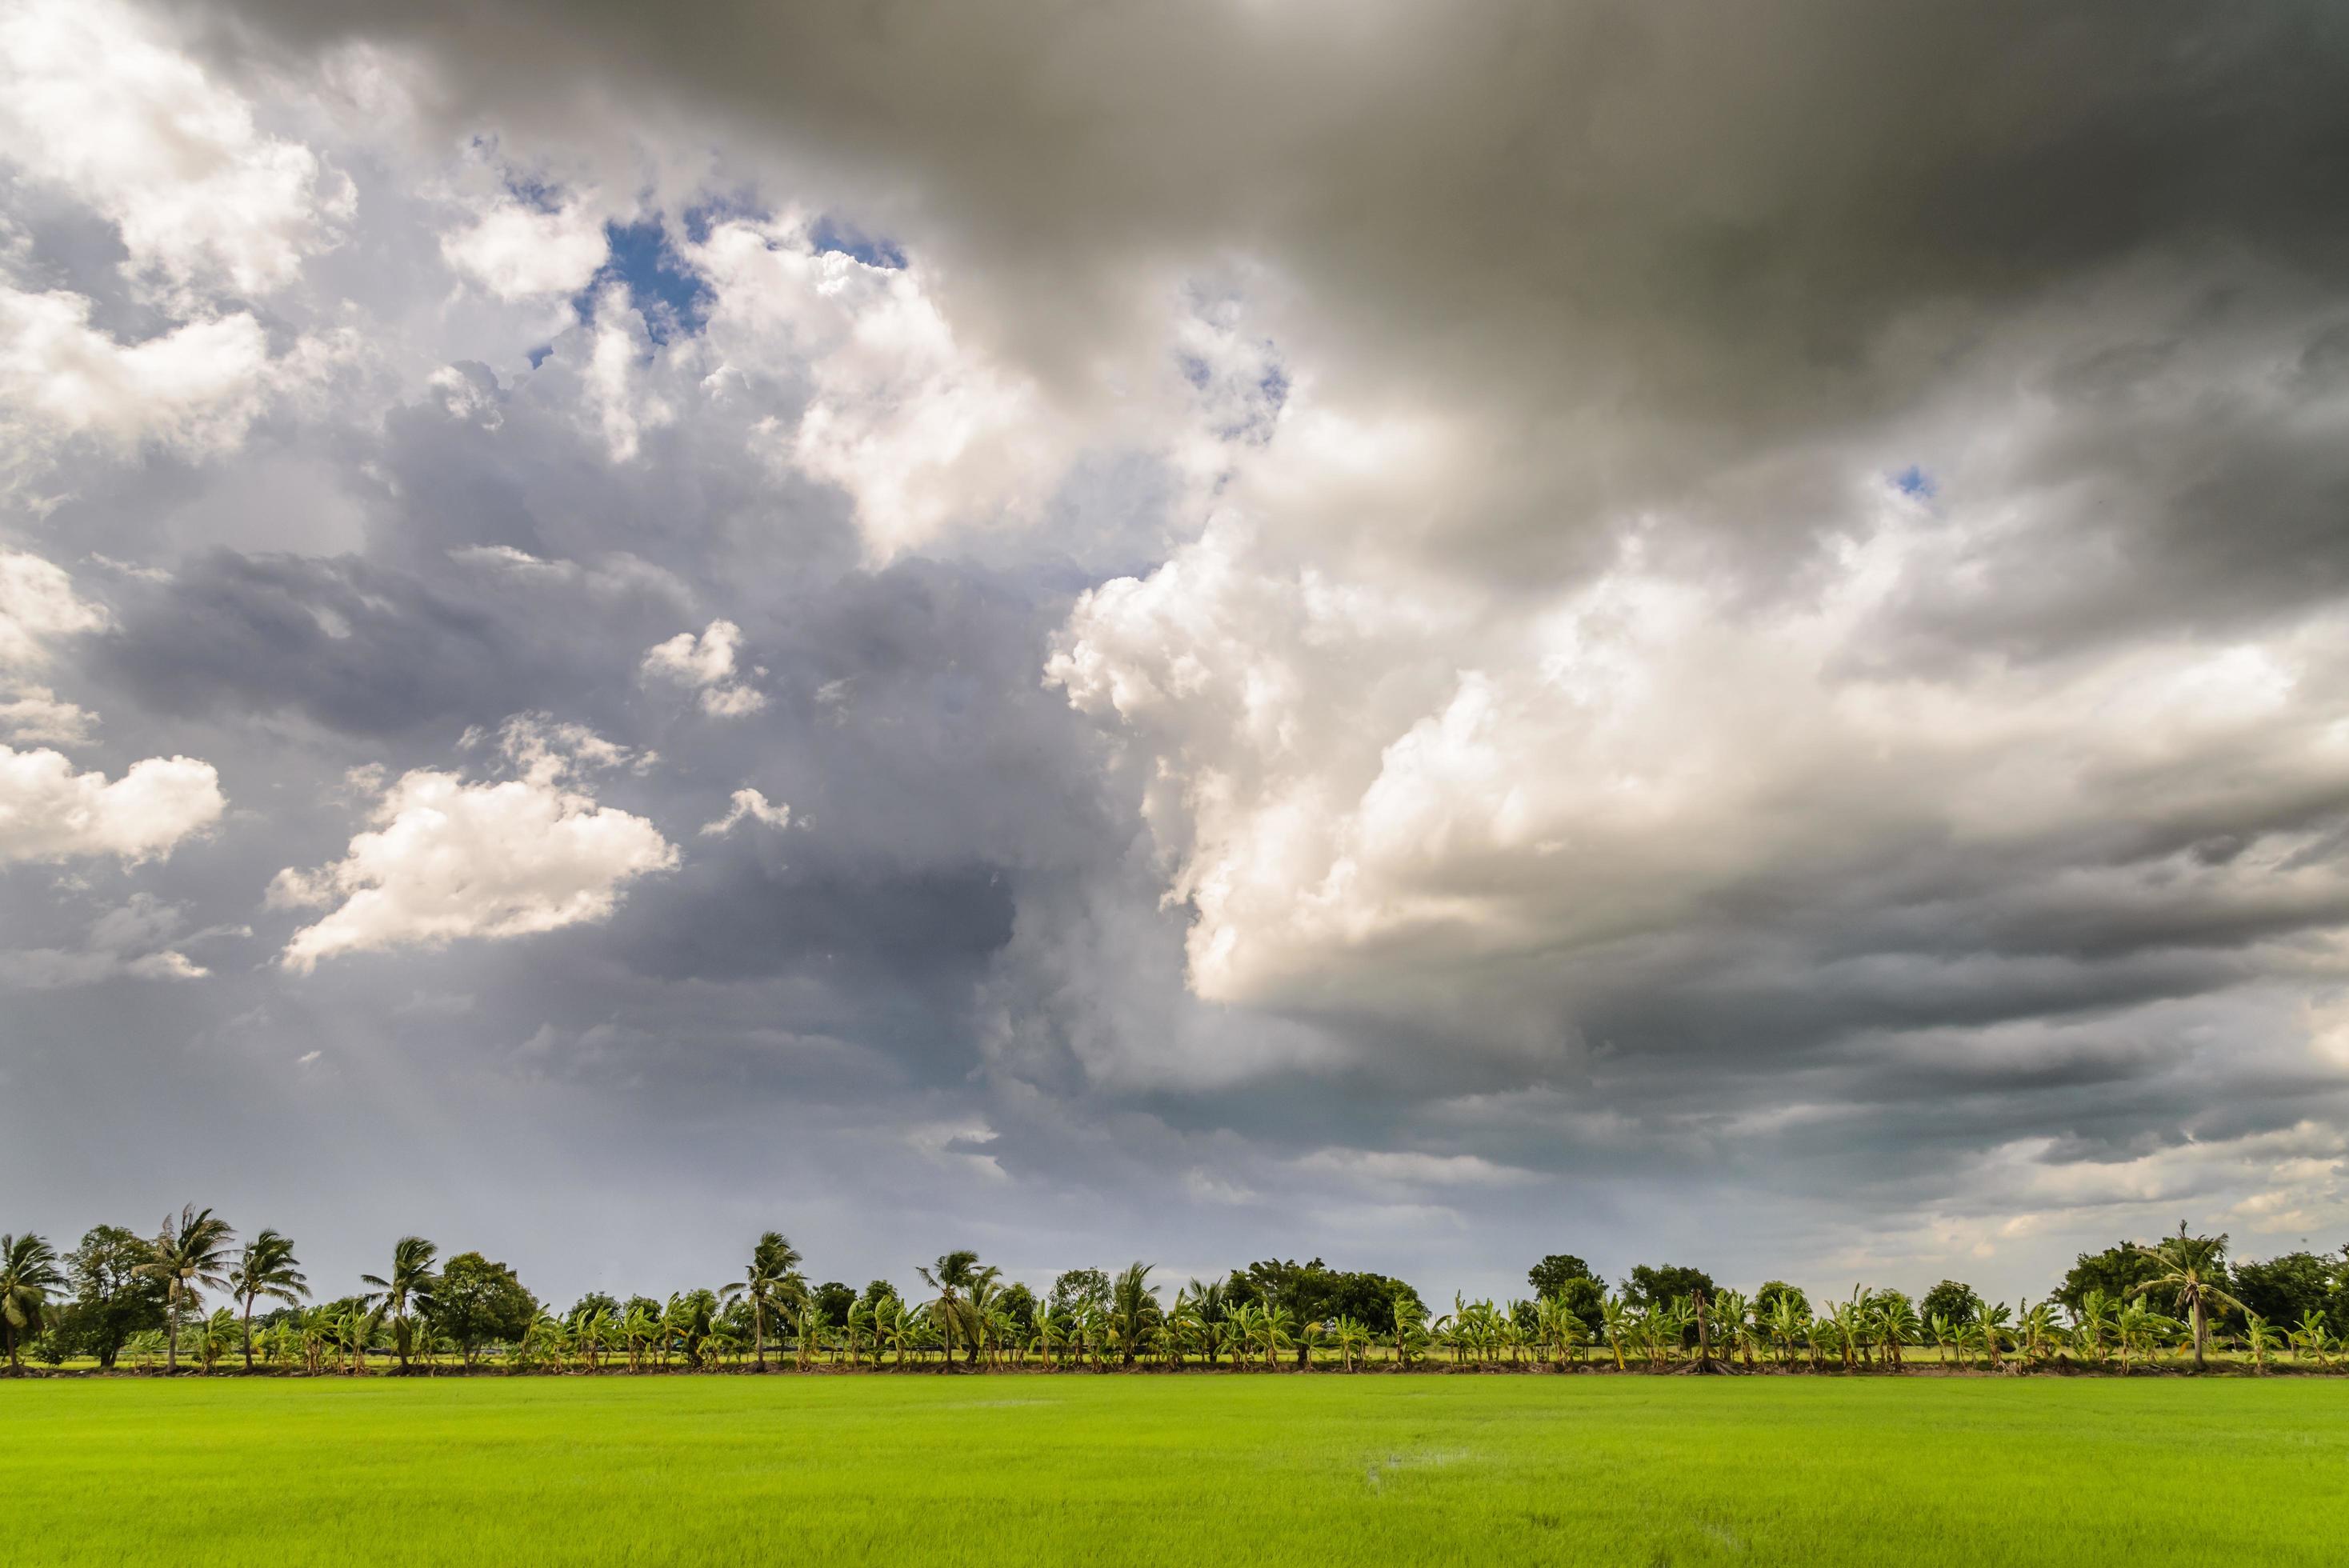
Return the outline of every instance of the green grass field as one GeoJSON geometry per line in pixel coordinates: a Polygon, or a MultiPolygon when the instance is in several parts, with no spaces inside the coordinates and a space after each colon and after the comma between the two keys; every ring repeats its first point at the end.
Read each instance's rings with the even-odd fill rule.
{"type": "Polygon", "coordinates": [[[54,1381],[0,1385],[0,1477],[10,1563],[300,1563],[790,1562],[793,1563],[1569,1562],[1579,1563],[2339,1563],[2349,1538],[2349,1390],[2326,1381],[1557,1377],[1112,1377],[1071,1376],[54,1381]]]}

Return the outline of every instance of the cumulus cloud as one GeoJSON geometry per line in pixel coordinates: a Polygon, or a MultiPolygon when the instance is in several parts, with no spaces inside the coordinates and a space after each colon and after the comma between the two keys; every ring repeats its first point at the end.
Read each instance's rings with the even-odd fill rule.
{"type": "Polygon", "coordinates": [[[78,773],[63,753],[46,748],[20,750],[0,744],[0,864],[15,861],[52,862],[88,857],[114,857],[129,863],[168,855],[178,844],[218,822],[226,806],[212,765],[187,757],[150,758],[135,763],[117,780],[96,769],[78,773]]]}
{"type": "Polygon", "coordinates": [[[498,298],[510,301],[579,293],[595,278],[609,252],[602,219],[584,201],[550,209],[524,203],[506,192],[478,205],[466,224],[441,236],[440,252],[450,266],[498,298]]]}
{"type": "Polygon", "coordinates": [[[259,323],[247,312],[188,323],[131,345],[90,326],[91,301],[64,291],[33,294],[0,287],[0,426],[25,442],[87,435],[125,452],[150,443],[199,456],[234,448],[264,407],[275,366],[259,323]]]}
{"type": "MultiPolygon", "coordinates": [[[[259,130],[249,102],[174,46],[147,13],[107,0],[28,0],[0,18],[0,154],[33,177],[71,191],[117,226],[128,255],[123,267],[135,280],[182,297],[197,285],[223,287],[247,296],[267,294],[291,284],[307,257],[334,243],[355,200],[348,181],[325,171],[310,149],[259,130]]],[[[22,319],[0,326],[0,339],[26,331],[22,319]]]]}
{"type": "Polygon", "coordinates": [[[765,695],[736,678],[738,648],[742,636],[741,628],[731,621],[714,620],[700,633],[682,632],[647,650],[641,665],[644,676],[696,690],[701,709],[713,717],[729,717],[747,716],[767,706],[765,695]]]}
{"type": "Polygon", "coordinates": [[[629,882],[675,866],[678,854],[647,819],[599,803],[575,783],[577,774],[622,761],[622,751],[582,728],[522,719],[508,724],[500,746],[519,776],[493,782],[471,782],[444,769],[413,769],[382,789],[370,816],[375,827],[354,837],[343,860],[308,872],[287,867],[270,884],[272,907],[333,906],[323,918],[295,932],[280,956],[285,968],[306,975],[326,957],[415,945],[438,948],[456,940],[512,938],[610,918],[629,882]]]}
{"type": "Polygon", "coordinates": [[[1073,453],[1073,428],[1026,376],[959,342],[939,302],[914,268],[874,264],[813,243],[803,223],[736,221],[719,225],[691,254],[717,294],[708,331],[722,360],[717,377],[759,375],[780,350],[808,364],[811,393],[796,422],[770,418],[760,428],[766,455],[849,492],[872,558],[884,561],[937,538],[949,526],[1031,518],[1073,453]]]}

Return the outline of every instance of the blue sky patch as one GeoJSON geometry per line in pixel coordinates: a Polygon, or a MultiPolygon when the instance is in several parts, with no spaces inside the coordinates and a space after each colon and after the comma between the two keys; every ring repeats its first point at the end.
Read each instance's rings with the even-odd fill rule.
{"type": "Polygon", "coordinates": [[[690,336],[705,325],[712,296],[706,284],[675,251],[664,222],[657,216],[632,224],[606,223],[606,234],[610,253],[605,264],[574,303],[583,319],[591,315],[593,297],[612,282],[625,284],[632,304],[644,315],[652,340],[662,345],[679,331],[690,336]]]}

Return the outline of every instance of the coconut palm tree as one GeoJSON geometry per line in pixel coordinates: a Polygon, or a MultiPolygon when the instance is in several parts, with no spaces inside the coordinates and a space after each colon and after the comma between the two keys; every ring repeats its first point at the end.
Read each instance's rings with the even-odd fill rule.
{"type": "Polygon", "coordinates": [[[266,1227],[245,1244],[229,1275],[229,1288],[242,1305],[243,1358],[245,1369],[250,1372],[253,1363],[251,1320],[256,1300],[264,1296],[292,1305],[310,1294],[289,1238],[266,1227]]]}
{"type": "Polygon", "coordinates": [[[802,1256],[780,1232],[769,1231],[758,1238],[743,1279],[724,1285],[719,1295],[729,1302],[746,1296],[751,1309],[754,1355],[758,1370],[764,1373],[764,1326],[769,1314],[789,1297],[804,1293],[804,1279],[796,1272],[802,1256]]]}
{"type": "Polygon", "coordinates": [[[139,1266],[139,1272],[166,1281],[167,1374],[176,1371],[179,1326],[183,1313],[199,1303],[202,1289],[228,1289],[228,1246],[233,1240],[233,1231],[209,1208],[199,1211],[191,1204],[185,1206],[176,1222],[168,1213],[159,1236],[149,1245],[150,1258],[139,1266]]]}
{"type": "Polygon", "coordinates": [[[2211,1305],[2244,1310],[2240,1303],[2224,1289],[2224,1256],[2229,1238],[2223,1233],[2216,1237],[2191,1237],[2181,1221],[2178,1233],[2155,1247],[2137,1246],[2136,1251],[2160,1264],[2160,1274],[2137,1286],[2131,1295],[2140,1296],[2157,1289],[2173,1295],[2178,1305],[2185,1309],[2191,1326],[2193,1358],[2198,1371],[2204,1369],[2209,1333],[2208,1316],[2211,1305]]]}
{"type": "Polygon", "coordinates": [[[1122,1363],[1128,1367],[1133,1365],[1138,1346],[1161,1316],[1161,1309],[1154,1290],[1146,1284],[1153,1266],[1136,1260],[1120,1272],[1112,1284],[1109,1315],[1122,1348],[1122,1363]]]}
{"type": "MultiPolygon", "coordinates": [[[[950,1365],[955,1338],[964,1326],[962,1309],[963,1295],[980,1275],[977,1253],[964,1248],[939,1256],[932,1266],[916,1268],[917,1274],[938,1294],[932,1309],[947,1348],[947,1359],[950,1365]]],[[[977,1337],[968,1336],[967,1364],[976,1365],[978,1355],[977,1337]]],[[[995,1271],[988,1270],[988,1278],[995,1271]]]]}
{"type": "Polygon", "coordinates": [[[362,1283],[376,1287],[376,1293],[366,1298],[378,1323],[388,1317],[393,1326],[394,1349],[403,1373],[408,1370],[412,1340],[411,1311],[427,1314],[432,1308],[439,1278],[432,1266],[437,1258],[437,1244],[414,1235],[400,1238],[396,1243],[389,1276],[362,1275],[362,1283]]]}
{"type": "Polygon", "coordinates": [[[30,1330],[38,1329],[49,1291],[63,1289],[67,1281],[57,1267],[57,1255],[45,1239],[28,1233],[23,1235],[0,1235],[0,1332],[5,1332],[7,1357],[12,1373],[22,1373],[21,1348],[30,1330]]]}

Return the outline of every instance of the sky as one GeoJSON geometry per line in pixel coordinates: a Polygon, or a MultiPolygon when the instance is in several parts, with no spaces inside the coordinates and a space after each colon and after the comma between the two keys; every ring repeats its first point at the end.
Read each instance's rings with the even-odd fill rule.
{"type": "Polygon", "coordinates": [[[1429,1297],[1518,1294],[1536,1258],[1703,1265],[1723,1283],[2047,1292],[2075,1253],[2189,1223],[2257,1256],[2349,1237],[2349,10],[2304,5],[1231,0],[848,7],[430,0],[0,1],[0,1224],[64,1240],[195,1202],[294,1235],[315,1284],[338,1295],[409,1233],[507,1260],[545,1298],[713,1284],[780,1227],[820,1279],[891,1278],[966,1245],[1022,1281],[1143,1258],[1170,1284],[1278,1255],[1403,1275],[1429,1297]]]}

